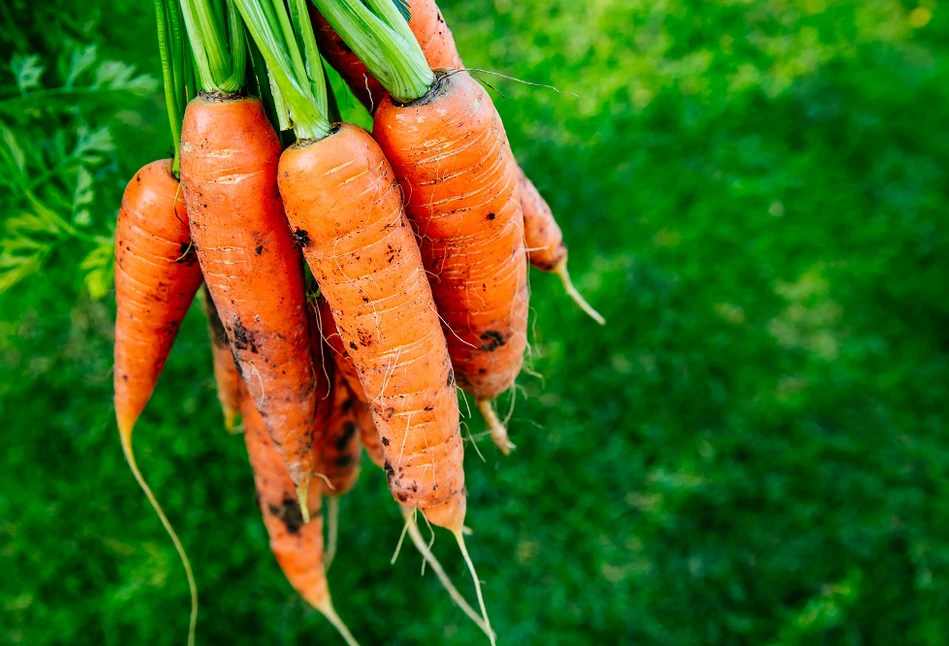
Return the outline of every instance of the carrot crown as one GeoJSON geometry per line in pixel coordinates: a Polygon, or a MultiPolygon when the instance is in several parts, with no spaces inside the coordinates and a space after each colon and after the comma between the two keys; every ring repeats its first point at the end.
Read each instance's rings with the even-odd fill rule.
{"type": "Polygon", "coordinates": [[[393,97],[399,102],[408,102],[426,96],[436,78],[428,65],[421,48],[400,10],[392,0],[359,0],[313,0],[319,10],[334,29],[393,97]]]}
{"type": "Polygon", "coordinates": [[[244,87],[246,59],[247,53],[243,27],[232,3],[223,4],[212,0],[181,0],[181,8],[201,86],[204,91],[231,94],[238,92],[244,87]]]}
{"type": "Polygon", "coordinates": [[[299,139],[321,139],[330,133],[331,125],[327,117],[328,98],[324,72],[314,33],[307,10],[306,0],[288,0],[286,6],[283,0],[234,0],[246,24],[266,63],[270,76],[276,87],[272,89],[281,129],[291,126],[299,139]]]}

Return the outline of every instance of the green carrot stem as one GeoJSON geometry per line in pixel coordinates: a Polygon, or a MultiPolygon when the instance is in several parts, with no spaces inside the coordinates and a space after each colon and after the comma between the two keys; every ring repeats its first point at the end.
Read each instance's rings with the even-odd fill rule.
{"type": "Polygon", "coordinates": [[[368,0],[377,13],[365,5],[361,0],[314,0],[315,5],[330,24],[397,102],[408,102],[421,98],[427,94],[435,80],[434,74],[428,66],[420,46],[391,0],[368,0]],[[389,5],[402,22],[397,24],[389,9],[389,5]],[[383,14],[385,20],[376,14],[383,14]],[[397,27],[390,26],[390,22],[397,27]]]}

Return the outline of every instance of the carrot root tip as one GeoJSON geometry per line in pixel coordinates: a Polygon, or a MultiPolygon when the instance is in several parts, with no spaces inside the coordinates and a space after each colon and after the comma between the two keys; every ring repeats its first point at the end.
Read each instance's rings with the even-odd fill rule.
{"type": "Polygon", "coordinates": [[[346,625],[339,616],[334,607],[331,600],[327,597],[325,601],[316,606],[316,609],[324,615],[327,619],[337,630],[348,646],[360,646],[357,642],[346,625]]]}
{"type": "Polygon", "coordinates": [[[482,592],[481,584],[472,560],[468,552],[465,542],[463,533],[461,530],[453,532],[463,557],[471,575],[475,588],[485,628],[485,632],[492,646],[496,646],[496,635],[491,627],[482,592]]]}
{"type": "Polygon", "coordinates": [[[431,546],[427,544],[422,536],[418,526],[413,517],[414,510],[403,508],[407,529],[413,543],[423,557],[425,563],[429,565],[453,601],[490,639],[492,635],[489,628],[456,588],[431,550],[431,546]]]}
{"type": "Polygon", "coordinates": [[[310,522],[310,513],[308,503],[309,477],[306,481],[297,486],[297,494],[302,518],[304,524],[310,522]]]}
{"type": "Polygon", "coordinates": [[[135,420],[119,418],[118,422],[122,449],[134,477],[170,538],[180,559],[186,574],[191,600],[191,606],[187,644],[191,646],[195,646],[196,626],[198,611],[198,592],[191,564],[183,545],[174,529],[147,483],[137,465],[131,440],[135,420]]]}
{"type": "Polygon", "coordinates": [[[335,557],[337,549],[338,539],[339,507],[339,498],[336,496],[331,496],[328,502],[327,535],[327,546],[324,556],[325,571],[329,570],[335,557]]]}
{"type": "Polygon", "coordinates": [[[509,455],[516,447],[510,440],[508,434],[507,429],[498,416],[490,399],[478,399],[477,406],[483,417],[492,439],[504,455],[509,455]]]}
{"type": "Polygon", "coordinates": [[[554,267],[553,272],[561,279],[564,289],[569,297],[589,316],[600,325],[605,325],[606,321],[604,317],[591,306],[580,293],[573,284],[568,272],[566,258],[554,267]]]}
{"type": "Polygon", "coordinates": [[[229,434],[235,435],[243,433],[244,429],[239,420],[239,413],[236,411],[229,411],[225,413],[224,425],[226,430],[229,434]]]}

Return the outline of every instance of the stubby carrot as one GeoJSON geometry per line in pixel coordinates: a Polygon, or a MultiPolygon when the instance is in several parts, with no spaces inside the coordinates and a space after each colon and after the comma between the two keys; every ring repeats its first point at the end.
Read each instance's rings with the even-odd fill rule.
{"type": "Polygon", "coordinates": [[[172,160],[166,159],[150,163],[137,172],[126,188],[119,213],[116,231],[115,285],[117,310],[115,327],[114,402],[122,448],[133,474],[172,540],[185,568],[191,593],[192,606],[188,642],[193,644],[197,610],[197,591],[190,563],[179,539],[137,466],[132,445],[133,428],[154,390],[182,321],[201,283],[201,274],[192,244],[184,202],[179,197],[179,182],[172,175],[172,160]]]}
{"type": "Polygon", "coordinates": [[[257,98],[223,97],[203,93],[188,104],[182,129],[181,162],[182,183],[205,281],[228,336],[239,371],[297,487],[303,512],[306,518],[305,496],[314,470],[312,447],[316,404],[314,365],[309,342],[302,262],[297,242],[291,238],[275,180],[281,145],[257,98]]]}

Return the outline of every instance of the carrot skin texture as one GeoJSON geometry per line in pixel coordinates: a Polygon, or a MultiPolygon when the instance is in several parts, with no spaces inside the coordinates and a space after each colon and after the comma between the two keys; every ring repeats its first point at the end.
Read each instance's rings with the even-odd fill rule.
{"type": "Polygon", "coordinates": [[[237,369],[224,326],[214,306],[213,301],[205,285],[204,292],[204,303],[212,349],[213,367],[215,379],[217,396],[224,416],[226,430],[232,433],[236,431],[236,421],[240,413],[240,408],[242,392],[242,379],[237,369]]]}
{"type": "Polygon", "coordinates": [[[115,278],[117,310],[115,336],[114,402],[120,430],[129,434],[152,394],[184,317],[201,283],[201,272],[192,246],[185,204],[178,193],[179,183],[171,174],[171,159],[151,162],[137,172],[127,186],[117,220],[115,278]]]}
{"type": "Polygon", "coordinates": [[[481,400],[493,399],[512,385],[521,368],[526,341],[528,303],[527,262],[523,236],[523,222],[516,192],[516,166],[499,116],[486,92],[465,73],[448,76],[440,75],[427,98],[399,107],[388,96],[376,112],[373,134],[390,161],[406,197],[406,210],[417,232],[425,266],[431,277],[432,290],[443,324],[458,384],[481,400]]]}
{"type": "Polygon", "coordinates": [[[308,331],[302,260],[288,229],[276,183],[276,169],[281,147],[259,100],[252,98],[222,99],[201,95],[188,104],[182,128],[181,161],[182,184],[192,223],[192,232],[205,281],[228,336],[237,367],[297,487],[304,487],[314,471],[312,445],[316,406],[315,378],[308,331]]]}
{"type": "Polygon", "coordinates": [[[326,347],[324,356],[331,357],[337,373],[342,375],[345,384],[350,390],[354,398],[353,404],[356,424],[358,429],[360,441],[370,459],[376,466],[383,468],[385,459],[383,455],[381,440],[372,418],[371,411],[356,368],[346,350],[338,331],[329,306],[325,299],[321,297],[319,307],[322,333],[326,347]]]}
{"type": "Polygon", "coordinates": [[[241,402],[245,428],[244,437],[254,474],[258,502],[270,539],[271,550],[289,582],[315,608],[322,608],[329,601],[329,591],[323,565],[323,539],[320,492],[322,481],[315,477],[311,483],[308,504],[311,516],[310,522],[304,524],[298,503],[294,485],[254,403],[248,396],[241,402]]]}
{"type": "Polygon", "coordinates": [[[279,182],[291,227],[307,234],[303,253],[330,307],[341,338],[356,367],[382,441],[390,489],[399,503],[420,508],[430,518],[435,516],[452,527],[463,525],[465,500],[462,443],[452,367],[416,241],[402,209],[402,198],[391,167],[370,134],[355,126],[343,123],[338,130],[318,142],[293,146],[280,159],[279,182]]]}

